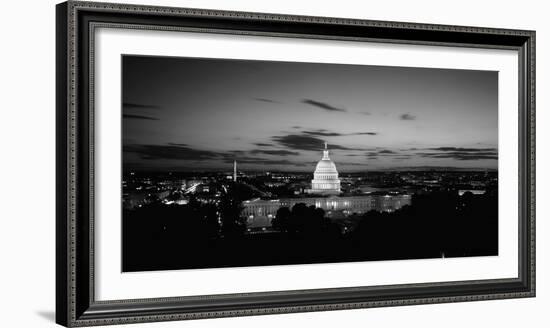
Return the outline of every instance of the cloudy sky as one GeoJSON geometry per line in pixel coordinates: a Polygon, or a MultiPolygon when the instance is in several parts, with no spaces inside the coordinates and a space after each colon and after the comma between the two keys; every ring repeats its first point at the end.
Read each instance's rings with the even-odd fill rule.
{"type": "Polygon", "coordinates": [[[498,71],[480,71],[329,64],[138,56],[124,55],[122,59],[123,117],[123,164],[125,169],[164,170],[230,170],[235,159],[242,170],[312,171],[321,156],[324,142],[328,142],[332,158],[341,172],[419,167],[497,168],[498,114],[498,71]]]}

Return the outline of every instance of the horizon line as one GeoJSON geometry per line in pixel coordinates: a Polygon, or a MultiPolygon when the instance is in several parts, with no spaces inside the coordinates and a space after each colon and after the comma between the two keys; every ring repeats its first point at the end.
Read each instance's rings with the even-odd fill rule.
{"type": "MultiPolygon", "coordinates": [[[[339,173],[387,172],[390,171],[460,171],[498,171],[498,168],[491,168],[475,167],[471,168],[467,167],[457,167],[419,166],[417,167],[409,167],[383,168],[374,168],[366,170],[359,170],[345,171],[339,170],[339,173]]],[[[233,172],[233,168],[213,169],[203,169],[201,170],[197,169],[193,170],[177,169],[166,169],[144,168],[124,168],[122,172],[129,172],[133,171],[138,172],[154,172],[177,173],[197,173],[206,172],[210,173],[233,172]]],[[[251,172],[255,173],[262,172],[277,172],[300,173],[314,173],[309,170],[283,170],[253,169],[237,170],[241,172],[251,172]]]]}

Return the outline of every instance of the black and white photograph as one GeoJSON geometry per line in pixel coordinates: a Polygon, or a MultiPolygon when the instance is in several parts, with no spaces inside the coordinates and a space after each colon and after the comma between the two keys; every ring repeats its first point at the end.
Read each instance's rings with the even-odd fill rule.
{"type": "Polygon", "coordinates": [[[122,229],[122,272],[256,266],[499,256],[498,178],[498,123],[499,75],[497,71],[252,60],[212,58],[149,56],[123,54],[122,61],[122,229]]]}
{"type": "Polygon", "coordinates": [[[5,80],[4,177],[3,249],[5,314],[0,321],[7,327],[83,327],[139,324],[144,327],[209,326],[278,328],[282,326],[347,327],[504,327],[543,326],[550,285],[535,281],[549,271],[545,247],[549,224],[535,222],[549,210],[536,204],[537,196],[545,200],[546,155],[535,148],[546,137],[544,104],[547,85],[545,60],[550,54],[545,38],[550,26],[542,4],[531,0],[512,6],[493,0],[486,2],[467,0],[456,6],[399,0],[387,2],[250,1],[189,0],[33,1],[9,2],[5,17],[5,80]]]}

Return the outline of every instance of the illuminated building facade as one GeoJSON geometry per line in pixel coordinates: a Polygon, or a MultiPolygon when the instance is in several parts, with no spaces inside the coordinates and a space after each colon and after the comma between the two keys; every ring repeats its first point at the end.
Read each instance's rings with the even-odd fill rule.
{"type": "Polygon", "coordinates": [[[323,152],[323,156],[321,160],[317,163],[316,168],[314,172],[314,178],[311,183],[311,188],[307,192],[312,194],[331,195],[335,195],[340,194],[341,190],[340,185],[340,181],[336,167],[334,163],[329,156],[329,151],[327,147],[327,143],[325,141],[325,148],[323,152]]]}
{"type": "Polygon", "coordinates": [[[310,207],[312,205],[318,208],[322,208],[326,212],[328,217],[331,217],[331,212],[340,213],[346,216],[353,214],[362,214],[374,210],[381,212],[392,212],[406,205],[410,205],[412,196],[408,194],[398,194],[394,195],[379,195],[347,196],[341,197],[337,196],[323,197],[290,198],[271,200],[266,200],[256,199],[243,202],[244,209],[242,213],[247,219],[249,226],[270,226],[271,219],[275,217],[279,208],[284,207],[291,209],[296,204],[303,203],[310,207]]]}

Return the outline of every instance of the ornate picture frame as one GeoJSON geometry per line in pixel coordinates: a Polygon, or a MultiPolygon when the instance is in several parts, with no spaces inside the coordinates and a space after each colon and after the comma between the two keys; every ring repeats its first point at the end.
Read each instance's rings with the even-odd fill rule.
{"type": "Polygon", "coordinates": [[[528,297],[535,297],[535,32],[531,31],[333,18],[252,13],[74,1],[57,4],[56,49],[57,166],[56,171],[56,323],[66,326],[84,326],[285,313],[466,301],[528,297]],[[180,31],[304,39],[332,40],[430,46],[455,48],[507,49],[518,53],[518,135],[518,232],[518,277],[475,280],[275,291],[134,299],[97,300],[95,296],[96,277],[95,273],[94,204],[94,153],[96,149],[94,140],[94,39],[97,28],[109,28],[166,31],[180,31]]]}

